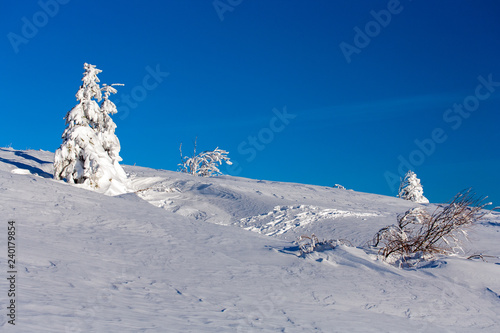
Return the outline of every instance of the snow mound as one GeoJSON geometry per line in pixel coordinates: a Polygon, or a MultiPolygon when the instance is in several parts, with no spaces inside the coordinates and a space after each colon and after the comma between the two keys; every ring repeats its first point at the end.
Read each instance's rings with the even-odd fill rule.
{"type": "Polygon", "coordinates": [[[157,207],[166,209],[173,204],[173,201],[165,198],[165,193],[179,193],[182,191],[176,187],[171,187],[166,185],[162,183],[156,183],[149,187],[142,189],[136,191],[136,194],[142,199],[157,207]]]}
{"type": "Polygon", "coordinates": [[[270,236],[279,235],[283,234],[293,228],[302,227],[308,224],[324,220],[348,217],[358,217],[358,218],[379,216],[381,214],[375,213],[368,213],[348,211],[336,209],[326,209],[311,205],[297,205],[295,206],[275,206],[274,209],[266,214],[240,219],[239,224],[246,229],[252,231],[264,234],[270,236]]]}
{"type": "Polygon", "coordinates": [[[16,174],[21,174],[28,175],[32,173],[29,170],[25,169],[13,169],[11,172],[11,173],[16,174]]]}

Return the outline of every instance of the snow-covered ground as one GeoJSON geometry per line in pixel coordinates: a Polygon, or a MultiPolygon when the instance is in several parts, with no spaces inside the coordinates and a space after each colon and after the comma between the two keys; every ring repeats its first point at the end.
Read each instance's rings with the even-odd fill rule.
{"type": "Polygon", "coordinates": [[[0,235],[0,306],[0,329],[6,332],[470,332],[498,332],[500,325],[500,215],[493,212],[471,230],[471,243],[465,245],[467,252],[462,256],[440,258],[418,269],[400,269],[378,260],[366,244],[381,227],[395,223],[395,216],[417,205],[400,199],[326,187],[229,177],[201,178],[175,172],[128,166],[124,168],[137,192],[111,197],[51,179],[53,153],[41,151],[20,151],[0,147],[0,198],[4,235],[0,235]],[[11,219],[17,223],[16,327],[7,323],[7,223],[11,219]],[[298,257],[297,236],[314,234],[321,239],[345,239],[354,246],[339,246],[331,250],[298,257]],[[466,260],[467,255],[485,254],[484,260],[466,260]]]}

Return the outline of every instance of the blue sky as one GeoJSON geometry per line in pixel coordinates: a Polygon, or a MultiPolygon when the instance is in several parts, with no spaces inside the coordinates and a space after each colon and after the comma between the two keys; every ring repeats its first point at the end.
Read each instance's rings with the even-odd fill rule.
{"type": "Polygon", "coordinates": [[[114,99],[119,112],[114,118],[122,148],[123,163],[176,171],[180,159],[178,149],[182,141],[185,153],[198,136],[198,150],[224,148],[236,165],[225,172],[251,178],[332,186],[337,183],[359,191],[393,195],[401,171],[411,167],[422,181],[425,195],[433,202],[445,202],[462,189],[470,187],[500,206],[500,137],[498,127],[500,116],[500,3],[496,1],[360,1],[300,0],[274,1],[252,0],[182,1],[85,1],[71,0],[13,1],[1,2],[0,25],[3,37],[0,47],[2,62],[0,89],[2,98],[1,145],[55,151],[61,143],[65,114],[77,103],[74,96],[81,82],[84,61],[93,64],[102,70],[101,83],[123,83],[114,99]]]}

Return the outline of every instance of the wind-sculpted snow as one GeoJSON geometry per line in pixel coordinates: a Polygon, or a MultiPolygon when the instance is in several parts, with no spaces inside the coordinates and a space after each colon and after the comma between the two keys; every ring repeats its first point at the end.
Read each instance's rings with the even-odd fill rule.
{"type": "Polygon", "coordinates": [[[158,207],[177,214],[217,224],[239,226],[245,228],[254,227],[253,231],[257,231],[288,240],[295,240],[301,235],[314,233],[330,238],[344,238],[357,245],[364,244],[374,233],[387,224],[387,218],[395,218],[398,213],[416,205],[413,203],[398,199],[319,186],[246,179],[226,176],[210,178],[197,177],[168,171],[157,171],[136,167],[125,167],[131,174],[132,181],[140,197],[158,207]],[[281,206],[288,211],[282,216],[281,206]],[[274,212],[275,207],[281,208],[274,212]]]}
{"type": "MultiPolygon", "coordinates": [[[[500,324],[500,248],[500,214],[492,213],[471,232],[470,254],[483,253],[482,259],[468,260],[463,257],[441,257],[418,268],[410,270],[398,269],[379,260],[374,249],[341,245],[329,250],[299,256],[298,244],[282,239],[285,234],[294,234],[293,228],[284,234],[271,237],[230,225],[235,221],[272,212],[275,206],[283,207],[290,217],[326,217],[298,228],[296,232],[313,231],[321,238],[347,238],[360,244],[382,226],[393,223],[393,215],[404,211],[413,203],[403,200],[324,187],[263,181],[231,177],[203,179],[174,172],[126,166],[137,192],[111,197],[47,178],[35,170],[50,172],[52,153],[0,149],[0,205],[4,226],[10,220],[16,220],[18,257],[16,263],[18,271],[17,317],[15,326],[9,325],[6,309],[8,284],[5,264],[0,273],[0,331],[9,333],[88,332],[424,332],[497,332],[500,324]],[[158,208],[138,197],[142,194],[145,199],[170,200],[163,208],[158,208]],[[179,214],[190,209],[207,214],[197,219],[179,214]],[[11,171],[24,168],[29,172],[11,171]]],[[[7,249],[5,229],[0,238],[0,262],[5,263],[7,249]]]]}
{"type": "Polygon", "coordinates": [[[269,236],[280,235],[285,233],[291,229],[301,227],[314,222],[320,222],[324,220],[351,217],[363,218],[368,217],[379,216],[380,214],[375,213],[357,212],[334,209],[324,209],[319,207],[308,205],[298,205],[296,206],[277,206],[271,211],[265,214],[241,219],[238,224],[248,230],[265,234],[269,236]]]}

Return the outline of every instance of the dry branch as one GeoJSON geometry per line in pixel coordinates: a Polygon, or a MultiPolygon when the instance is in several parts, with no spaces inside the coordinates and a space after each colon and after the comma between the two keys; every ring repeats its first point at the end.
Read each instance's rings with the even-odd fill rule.
{"type": "Polygon", "coordinates": [[[467,237],[467,228],[480,219],[489,212],[482,209],[488,204],[483,202],[486,198],[477,197],[470,189],[459,193],[446,205],[441,205],[431,214],[420,207],[414,208],[397,217],[398,224],[380,229],[373,239],[373,246],[383,245],[378,252],[386,259],[392,257],[404,260],[420,253],[426,256],[440,253],[445,254],[455,253],[461,249],[460,240],[467,237]]]}

